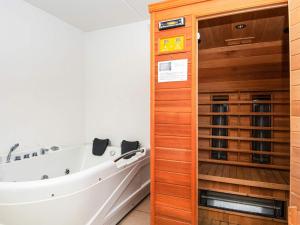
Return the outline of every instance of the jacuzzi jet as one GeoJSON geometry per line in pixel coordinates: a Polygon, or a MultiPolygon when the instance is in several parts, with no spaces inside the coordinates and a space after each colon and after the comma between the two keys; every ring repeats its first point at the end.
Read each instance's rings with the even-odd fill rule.
{"type": "Polygon", "coordinates": [[[70,172],[70,170],[68,169],[65,170],[65,175],[68,175],[70,172]]]}
{"type": "Polygon", "coordinates": [[[48,179],[49,179],[48,175],[43,175],[41,178],[41,180],[48,179]]]}

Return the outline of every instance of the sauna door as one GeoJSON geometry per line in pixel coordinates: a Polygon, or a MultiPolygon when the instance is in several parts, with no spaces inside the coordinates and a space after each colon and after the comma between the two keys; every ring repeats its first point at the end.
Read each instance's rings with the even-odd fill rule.
{"type": "Polygon", "coordinates": [[[290,32],[290,47],[291,63],[290,67],[291,71],[291,166],[290,171],[291,175],[290,194],[289,225],[300,225],[300,0],[289,0],[290,32]]]}

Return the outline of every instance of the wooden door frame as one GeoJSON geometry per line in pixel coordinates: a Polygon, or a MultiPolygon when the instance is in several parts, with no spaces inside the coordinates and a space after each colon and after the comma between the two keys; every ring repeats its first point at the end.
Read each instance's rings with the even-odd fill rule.
{"type": "MultiPolygon", "coordinates": [[[[239,0],[167,0],[162,2],[149,5],[149,11],[151,15],[151,86],[151,149],[155,144],[154,136],[155,90],[155,80],[156,76],[155,63],[155,29],[157,25],[157,21],[165,20],[183,16],[192,16],[192,64],[191,79],[192,83],[191,87],[192,105],[192,133],[191,137],[192,149],[194,153],[192,157],[192,180],[191,184],[192,192],[192,214],[193,218],[192,225],[197,225],[198,221],[198,140],[198,109],[197,105],[198,101],[198,45],[197,37],[198,27],[198,21],[210,18],[236,14],[240,13],[288,6],[288,0],[249,0],[245,1],[239,0]]],[[[151,225],[155,225],[155,214],[154,210],[155,206],[155,199],[151,196],[151,225]]],[[[155,159],[155,152],[152,150],[151,157],[151,179],[153,182],[155,175],[154,167],[155,159]]],[[[155,191],[154,185],[151,185],[151,192],[155,191]]]]}

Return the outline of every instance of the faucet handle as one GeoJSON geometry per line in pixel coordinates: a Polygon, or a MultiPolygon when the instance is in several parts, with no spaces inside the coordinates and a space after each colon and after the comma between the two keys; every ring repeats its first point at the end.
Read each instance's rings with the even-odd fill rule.
{"type": "Polygon", "coordinates": [[[47,154],[45,153],[49,151],[50,150],[46,148],[42,148],[41,147],[40,152],[42,155],[47,154]]]}
{"type": "Polygon", "coordinates": [[[60,149],[58,146],[53,146],[50,148],[52,151],[56,151],[60,149]]]}

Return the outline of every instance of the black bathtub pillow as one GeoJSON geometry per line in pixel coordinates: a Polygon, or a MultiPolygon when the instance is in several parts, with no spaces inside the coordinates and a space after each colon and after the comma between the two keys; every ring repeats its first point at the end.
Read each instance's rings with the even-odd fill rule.
{"type": "MultiPolygon", "coordinates": [[[[139,147],[140,146],[138,141],[134,141],[132,142],[124,140],[123,140],[121,144],[121,154],[124,154],[133,150],[137,150],[139,147]]],[[[128,159],[134,156],[137,153],[133,153],[135,154],[132,154],[128,156],[124,157],[124,159],[128,159]]]]}
{"type": "Polygon", "coordinates": [[[93,141],[93,146],[92,151],[93,155],[100,156],[102,156],[104,153],[109,143],[109,139],[101,139],[95,138],[93,141]]]}

